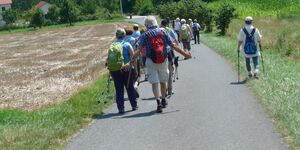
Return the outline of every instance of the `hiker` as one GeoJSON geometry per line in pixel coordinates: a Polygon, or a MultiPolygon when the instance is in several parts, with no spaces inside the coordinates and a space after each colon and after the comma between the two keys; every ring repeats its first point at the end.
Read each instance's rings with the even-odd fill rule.
{"type": "Polygon", "coordinates": [[[191,58],[190,52],[186,52],[172,42],[169,37],[167,33],[160,28],[158,26],[156,18],[153,16],[147,16],[144,23],[147,29],[147,31],[143,34],[141,36],[139,40],[137,51],[133,56],[137,57],[144,46],[146,46],[146,55],[147,57],[146,64],[148,71],[148,80],[152,85],[152,90],[156,100],[157,104],[157,108],[156,113],[162,113],[162,108],[166,108],[167,104],[168,104],[165,98],[166,94],[166,82],[168,82],[169,73],[168,68],[167,52],[166,48],[168,45],[172,47],[176,51],[182,55],[187,59],[191,58]],[[161,100],[159,97],[159,85],[160,83],[161,96],[161,100]]]}
{"type": "MultiPolygon", "coordinates": [[[[190,27],[191,28],[193,24],[193,22],[191,18],[189,19],[188,20],[188,24],[190,27]]],[[[193,32],[191,32],[191,38],[193,41],[194,37],[193,32]]]]}
{"type": "Polygon", "coordinates": [[[185,19],[181,19],[181,23],[180,32],[179,31],[180,35],[180,40],[183,44],[183,48],[189,50],[190,52],[191,48],[190,42],[191,38],[191,34],[192,32],[190,27],[187,23],[186,25],[186,21],[185,19]]]}
{"type": "Polygon", "coordinates": [[[177,37],[180,44],[180,35],[179,31],[181,26],[180,19],[178,18],[176,18],[174,25],[174,29],[177,35],[177,37]]]}
{"type": "Polygon", "coordinates": [[[242,49],[243,52],[245,57],[246,62],[246,66],[248,73],[248,77],[251,78],[253,77],[251,70],[250,59],[252,58],[254,66],[254,77],[258,79],[259,66],[258,62],[258,58],[260,55],[260,49],[259,45],[261,44],[261,39],[262,37],[258,29],[256,28],[252,25],[253,19],[251,16],[247,16],[245,20],[245,25],[240,31],[238,38],[238,43],[237,52],[239,53],[241,49],[242,49]]]}
{"type": "Polygon", "coordinates": [[[197,41],[199,45],[200,43],[200,31],[201,27],[199,23],[198,24],[197,19],[194,19],[194,23],[192,25],[193,32],[194,38],[194,42],[195,40],[194,44],[196,44],[197,41]]]}
{"type": "MultiPolygon", "coordinates": [[[[132,36],[133,32],[133,30],[128,28],[125,28],[126,35],[124,39],[124,41],[130,43],[133,49],[133,51],[136,51],[136,47],[137,47],[136,43],[136,39],[132,36]]],[[[134,86],[136,94],[136,97],[139,98],[138,86],[139,82],[138,84],[139,81],[138,80],[140,75],[139,68],[140,70],[139,65],[138,63],[135,63],[133,64],[134,68],[134,73],[133,71],[134,77],[134,86]]],[[[139,58],[136,58],[135,62],[138,62],[139,60],[139,58]]]]}
{"type": "Polygon", "coordinates": [[[117,40],[111,44],[109,49],[107,61],[107,66],[110,73],[114,81],[115,88],[116,94],[116,101],[119,112],[119,114],[123,114],[125,113],[124,104],[124,86],[125,86],[130,103],[133,111],[137,110],[138,107],[137,104],[135,92],[133,84],[134,78],[133,74],[134,70],[132,67],[132,63],[134,63],[134,59],[130,59],[133,57],[134,52],[132,47],[129,43],[124,41],[125,34],[125,30],[119,27],[116,31],[116,36],[117,40]]]}
{"type": "Polygon", "coordinates": [[[139,30],[139,25],[138,24],[134,24],[133,27],[133,31],[134,29],[132,36],[132,37],[136,39],[136,41],[137,41],[141,34],[139,30]]]}
{"type": "MultiPolygon", "coordinates": [[[[145,76],[144,81],[148,81],[148,74],[146,64],[146,57],[147,59],[146,54],[146,46],[144,46],[141,51],[142,63],[143,72],[145,76]]],[[[142,28],[140,32],[141,34],[145,33],[146,29],[142,28]]]]}
{"type": "MultiPolygon", "coordinates": [[[[173,80],[172,82],[174,71],[174,66],[173,68],[174,62],[173,64],[175,56],[174,49],[169,46],[168,44],[167,49],[168,53],[168,57],[169,67],[168,65],[169,73],[169,78],[167,84],[167,92],[168,92],[167,94],[171,96],[173,93],[173,89],[172,91],[173,87],[173,80]]],[[[169,27],[169,23],[167,19],[166,20],[162,20],[161,22],[161,26],[166,32],[170,37],[171,41],[177,45],[179,45],[178,41],[176,39],[175,34],[172,28],[169,27]]]]}

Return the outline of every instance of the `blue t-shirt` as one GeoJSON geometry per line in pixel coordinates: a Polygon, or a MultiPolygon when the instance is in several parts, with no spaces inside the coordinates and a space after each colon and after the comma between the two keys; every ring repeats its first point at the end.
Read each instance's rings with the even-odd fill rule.
{"type": "Polygon", "coordinates": [[[125,35],[124,41],[130,43],[130,44],[133,48],[134,52],[136,49],[136,43],[135,38],[130,35],[126,36],[125,35]]]}
{"type": "Polygon", "coordinates": [[[129,62],[131,58],[130,55],[130,45],[131,47],[130,43],[127,42],[123,40],[119,39],[115,42],[124,42],[123,48],[123,52],[124,62],[125,64],[129,62]]]}
{"type": "Polygon", "coordinates": [[[140,31],[134,31],[132,35],[133,38],[139,38],[141,34],[140,31]]]}
{"type": "MultiPolygon", "coordinates": [[[[145,32],[145,33],[140,36],[140,39],[138,44],[143,47],[145,46],[146,48],[146,53],[148,57],[149,55],[147,54],[151,54],[151,47],[149,39],[149,36],[158,36],[158,35],[161,31],[161,29],[155,26],[150,28],[145,32]]],[[[165,48],[167,48],[167,46],[171,46],[172,45],[172,41],[171,40],[169,35],[168,37],[168,35],[164,30],[162,36],[163,37],[164,45],[165,48]]]]}

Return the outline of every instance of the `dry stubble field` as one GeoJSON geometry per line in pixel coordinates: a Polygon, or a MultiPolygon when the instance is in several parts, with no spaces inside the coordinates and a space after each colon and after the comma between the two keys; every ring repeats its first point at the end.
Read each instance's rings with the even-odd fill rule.
{"type": "Polygon", "coordinates": [[[106,24],[102,25],[96,25],[47,30],[17,34],[13,34],[0,36],[0,108],[20,108],[26,110],[32,110],[47,105],[63,101],[65,100],[80,88],[90,83],[98,77],[104,69],[104,64],[108,46],[114,39],[114,34],[115,28],[119,25],[113,24],[106,24]]]}

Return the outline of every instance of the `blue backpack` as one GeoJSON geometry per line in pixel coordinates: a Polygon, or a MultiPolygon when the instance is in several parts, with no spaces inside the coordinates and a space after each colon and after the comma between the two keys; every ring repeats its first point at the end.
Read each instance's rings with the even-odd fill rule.
{"type": "Polygon", "coordinates": [[[247,32],[246,28],[243,28],[243,30],[246,35],[246,39],[244,47],[244,50],[245,54],[251,55],[256,54],[257,50],[257,44],[255,42],[254,34],[256,30],[255,27],[250,34],[247,32]]]}

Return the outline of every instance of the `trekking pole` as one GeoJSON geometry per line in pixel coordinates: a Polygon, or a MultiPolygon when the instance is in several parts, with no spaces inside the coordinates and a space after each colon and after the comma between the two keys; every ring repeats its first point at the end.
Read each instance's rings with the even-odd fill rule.
{"type": "Polygon", "coordinates": [[[260,49],[261,51],[260,50],[261,56],[261,58],[263,70],[263,74],[265,77],[265,72],[264,61],[262,51],[261,44],[259,44],[260,49]]]}
{"type": "Polygon", "coordinates": [[[238,84],[240,81],[240,51],[238,51],[238,84]]]}

